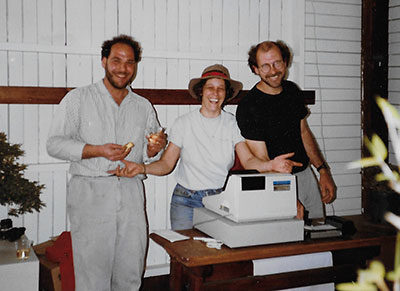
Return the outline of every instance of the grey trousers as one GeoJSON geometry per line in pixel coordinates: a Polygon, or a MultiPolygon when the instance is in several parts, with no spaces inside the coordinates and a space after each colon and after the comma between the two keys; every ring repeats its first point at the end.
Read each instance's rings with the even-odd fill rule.
{"type": "Polygon", "coordinates": [[[143,184],[141,180],[136,178],[96,177],[73,176],[68,184],[67,209],[71,224],[71,231],[76,291],[106,291],[139,290],[144,267],[145,254],[147,246],[147,226],[145,212],[143,184]]]}
{"type": "Polygon", "coordinates": [[[324,208],[323,204],[321,200],[321,196],[319,186],[319,184],[315,175],[310,167],[308,167],[301,172],[294,174],[297,178],[297,188],[298,198],[303,205],[305,209],[309,212],[308,218],[313,219],[320,218],[324,218],[324,208]]]}

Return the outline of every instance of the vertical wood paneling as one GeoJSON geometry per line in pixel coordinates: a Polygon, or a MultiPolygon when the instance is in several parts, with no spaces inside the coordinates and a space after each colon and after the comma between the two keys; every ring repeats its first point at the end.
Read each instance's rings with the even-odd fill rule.
{"type": "MultiPolygon", "coordinates": [[[[198,46],[201,52],[204,53],[211,53],[212,51],[212,43],[210,43],[210,40],[214,30],[213,23],[212,15],[210,12],[210,8],[212,4],[212,0],[206,0],[204,1],[196,1],[199,3],[200,7],[196,7],[196,9],[199,9],[200,13],[196,13],[196,10],[192,10],[194,15],[198,14],[200,17],[200,22],[201,24],[200,29],[200,33],[198,38],[199,42],[198,46]]],[[[193,23],[193,18],[192,21],[193,23]]]]}
{"type": "Polygon", "coordinates": [[[178,85],[179,87],[177,88],[188,88],[188,82],[189,78],[188,78],[190,70],[190,65],[188,60],[186,60],[182,59],[184,60],[179,60],[178,67],[178,80],[179,84],[178,85]]]}
{"type": "Polygon", "coordinates": [[[278,0],[270,0],[269,11],[269,32],[268,37],[270,40],[274,40],[274,41],[281,38],[282,32],[282,1],[278,0]]]}
{"type": "MultiPolygon", "coordinates": [[[[104,6],[105,16],[104,20],[105,26],[105,38],[108,39],[118,34],[118,1],[109,1],[105,0],[105,8],[104,6]]],[[[92,5],[96,5],[97,1],[92,1],[92,5]]]]}
{"type": "Polygon", "coordinates": [[[167,28],[165,32],[166,40],[166,47],[165,47],[167,51],[177,51],[178,49],[178,20],[179,22],[178,15],[178,0],[169,0],[166,4],[166,18],[165,22],[167,28]]]}
{"type": "MultiPolygon", "coordinates": [[[[33,239],[35,243],[39,242],[38,230],[39,226],[38,222],[40,220],[38,219],[39,215],[37,212],[31,212],[33,213],[28,213],[23,215],[23,221],[24,221],[23,225],[26,229],[25,233],[32,241],[33,239]]],[[[31,172],[27,171],[25,175],[26,178],[32,181],[38,181],[38,173],[36,172],[31,172]]]]}
{"type": "Polygon", "coordinates": [[[53,67],[53,56],[52,54],[44,53],[39,53],[38,56],[39,65],[38,69],[39,75],[39,83],[43,86],[47,86],[51,87],[53,84],[53,74],[54,76],[53,70],[48,69],[53,67]]]}
{"type": "MultiPolygon", "coordinates": [[[[38,84],[38,62],[37,53],[32,53],[27,52],[23,53],[23,61],[22,59],[24,69],[22,73],[23,73],[23,82],[25,86],[37,86],[38,84]]],[[[51,75],[51,70],[48,70],[49,67],[47,67],[47,71],[49,71],[51,75]]]]}
{"type": "MultiPolygon", "coordinates": [[[[51,5],[52,7],[52,26],[51,24],[52,30],[52,44],[55,45],[61,46],[65,45],[66,38],[65,19],[65,5],[66,5],[64,1],[54,0],[53,0],[51,5]]],[[[97,0],[98,3],[101,0],[97,0]]],[[[63,69],[66,66],[62,66],[63,69]]]]}
{"type": "MultiPolygon", "coordinates": [[[[23,21],[23,25],[22,29],[23,37],[24,42],[31,43],[36,43],[38,34],[37,33],[37,29],[38,25],[37,24],[38,16],[36,1],[24,0],[23,1],[22,9],[23,21]]],[[[40,12],[39,15],[40,17],[40,12]]]]}
{"type": "Polygon", "coordinates": [[[38,105],[34,104],[30,105],[24,105],[23,115],[23,146],[25,153],[24,158],[24,162],[28,164],[38,164],[38,157],[39,149],[38,151],[39,143],[39,134],[32,134],[33,132],[38,133],[39,129],[38,119],[39,121],[38,112],[38,105]]]}
{"type": "Polygon", "coordinates": [[[67,55],[67,87],[74,87],[83,86],[92,83],[92,60],[90,56],[84,55],[80,56],[76,55],[67,55]]]}
{"type": "Polygon", "coordinates": [[[155,6],[156,6],[154,1],[143,1],[143,8],[144,18],[142,24],[140,24],[144,26],[144,34],[142,35],[142,39],[143,43],[146,43],[146,49],[155,49],[155,26],[154,28],[155,22],[155,6]]]}
{"type": "MultiPolygon", "coordinates": [[[[118,33],[121,34],[125,34],[130,35],[131,33],[131,1],[129,0],[118,0],[118,33]]],[[[97,4],[94,0],[93,5],[97,5],[97,4]]]]}
{"type": "Polygon", "coordinates": [[[201,5],[200,1],[192,0],[189,5],[190,8],[188,12],[190,19],[189,23],[190,47],[190,51],[193,52],[200,52],[204,44],[202,42],[203,37],[205,36],[205,32],[202,31],[203,25],[204,25],[202,21],[202,14],[201,5]]]}
{"type": "Polygon", "coordinates": [[[251,44],[255,44],[259,42],[259,13],[260,13],[258,1],[239,1],[239,9],[238,30],[239,34],[238,43],[238,54],[246,57],[251,44]]]}
{"type": "Polygon", "coordinates": [[[22,0],[17,0],[13,1],[7,1],[6,5],[8,9],[5,10],[8,15],[8,17],[6,18],[8,22],[5,27],[7,28],[7,38],[8,42],[14,43],[18,43],[22,41],[22,37],[23,31],[22,27],[23,23],[22,18],[22,0]]]}
{"type": "Polygon", "coordinates": [[[52,172],[53,177],[52,182],[52,198],[54,202],[53,205],[53,220],[52,235],[58,235],[63,231],[68,229],[67,223],[66,206],[67,172],[63,169],[55,171],[52,172]]]}
{"type": "Polygon", "coordinates": [[[143,12],[143,2],[145,1],[138,1],[132,0],[132,8],[131,13],[132,27],[131,32],[132,30],[132,36],[141,43],[143,40],[143,34],[145,33],[144,29],[143,20],[145,16],[143,12]]]}
{"type": "MultiPolygon", "coordinates": [[[[58,54],[54,54],[53,57],[52,65],[53,71],[52,69],[53,75],[53,86],[58,87],[66,87],[66,56],[64,55],[58,54]]],[[[40,80],[39,83],[40,85],[40,80]]]]}
{"type": "MultiPolygon", "coordinates": [[[[52,4],[53,6],[52,0],[37,0],[37,7],[41,7],[40,8],[37,12],[37,29],[38,43],[43,44],[51,44],[52,42],[52,24],[54,17],[52,14],[52,4]]],[[[36,1],[31,1],[34,2],[36,1]]]]}
{"type": "Polygon", "coordinates": [[[8,16],[7,18],[8,13],[7,4],[7,0],[0,0],[0,41],[2,42],[6,42],[8,37],[7,32],[8,16]]]}
{"type": "Polygon", "coordinates": [[[211,14],[212,24],[212,32],[210,36],[210,40],[211,50],[212,53],[221,53],[222,51],[223,29],[223,1],[212,1],[211,6],[211,10],[209,13],[211,14]]]}
{"type": "Polygon", "coordinates": [[[178,51],[182,52],[186,52],[190,50],[190,25],[189,27],[190,19],[190,7],[189,5],[190,1],[184,0],[178,0],[179,5],[178,12],[178,51]]]}
{"type": "Polygon", "coordinates": [[[47,154],[46,144],[48,132],[52,121],[54,105],[39,105],[38,112],[38,126],[39,130],[38,135],[38,164],[45,163],[53,163],[60,161],[50,156],[47,154]]]}
{"type": "Polygon", "coordinates": [[[41,242],[48,240],[53,235],[54,211],[54,206],[52,186],[54,182],[53,180],[52,171],[41,171],[39,174],[39,183],[47,185],[43,191],[41,197],[42,201],[46,204],[46,207],[40,211],[39,215],[38,236],[38,241],[41,242]]]}
{"type": "Polygon", "coordinates": [[[92,47],[100,47],[105,38],[105,12],[104,8],[105,6],[104,1],[106,0],[100,0],[93,2],[92,0],[91,11],[91,28],[92,26],[91,33],[92,39],[91,43],[92,47]]]}
{"type": "Polygon", "coordinates": [[[259,40],[261,41],[270,39],[269,34],[270,27],[269,24],[269,14],[270,0],[260,0],[259,5],[258,25],[259,29],[259,40]]]}
{"type": "Polygon", "coordinates": [[[230,54],[236,54],[238,50],[237,43],[238,45],[239,29],[239,5],[238,0],[224,0],[223,3],[223,10],[222,8],[223,13],[222,17],[223,21],[222,24],[222,37],[223,53],[230,54]]]}
{"type": "Polygon", "coordinates": [[[166,39],[167,33],[166,29],[167,21],[167,3],[164,1],[158,1],[154,8],[154,36],[155,42],[154,46],[155,50],[164,50],[166,47],[166,39]]]}
{"type": "Polygon", "coordinates": [[[22,84],[23,80],[22,61],[22,57],[23,53],[19,52],[9,52],[8,55],[8,70],[9,68],[8,77],[9,82],[8,80],[9,85],[13,85],[22,84]]]}
{"type": "Polygon", "coordinates": [[[70,0],[65,2],[66,4],[66,19],[67,41],[68,45],[82,47],[87,48],[91,46],[91,1],[70,0]]]}

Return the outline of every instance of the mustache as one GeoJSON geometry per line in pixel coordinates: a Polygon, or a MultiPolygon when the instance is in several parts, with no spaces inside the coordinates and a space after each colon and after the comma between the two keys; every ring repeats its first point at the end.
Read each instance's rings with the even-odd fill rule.
{"type": "Polygon", "coordinates": [[[282,74],[282,72],[275,72],[277,73],[267,75],[266,77],[268,78],[277,76],[281,76],[282,74]]]}

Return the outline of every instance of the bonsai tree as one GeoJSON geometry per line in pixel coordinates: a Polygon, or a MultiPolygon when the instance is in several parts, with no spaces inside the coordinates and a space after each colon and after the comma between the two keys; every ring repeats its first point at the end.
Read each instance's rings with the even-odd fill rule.
{"type": "Polygon", "coordinates": [[[6,133],[0,132],[0,204],[4,206],[10,206],[8,214],[11,216],[18,216],[27,212],[33,212],[34,209],[38,212],[46,205],[40,200],[40,194],[45,185],[41,185],[36,181],[30,181],[22,176],[27,165],[18,163],[17,160],[24,153],[19,144],[10,145],[7,141],[6,133]]]}

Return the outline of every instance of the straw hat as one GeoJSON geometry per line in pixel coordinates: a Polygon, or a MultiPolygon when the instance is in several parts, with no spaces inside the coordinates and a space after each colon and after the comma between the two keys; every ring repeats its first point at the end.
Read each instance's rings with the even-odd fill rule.
{"type": "Polygon", "coordinates": [[[192,97],[196,99],[200,98],[196,95],[196,94],[193,89],[195,85],[199,83],[201,80],[214,78],[218,78],[223,79],[229,81],[230,84],[233,90],[233,94],[230,98],[225,100],[225,102],[226,102],[236,97],[239,92],[243,87],[243,85],[241,82],[231,79],[230,76],[229,72],[227,68],[220,64],[215,64],[204,69],[204,70],[201,77],[199,78],[195,78],[191,79],[188,86],[188,90],[192,97]]]}

